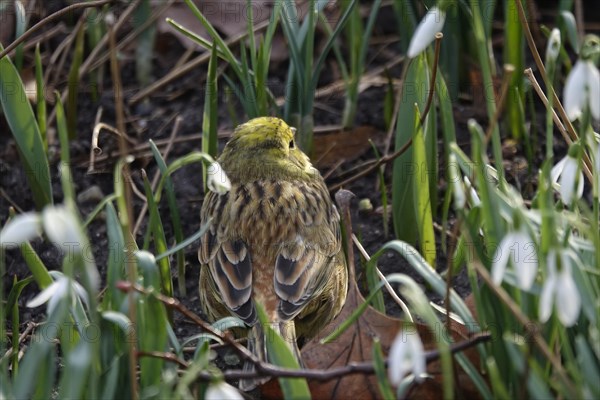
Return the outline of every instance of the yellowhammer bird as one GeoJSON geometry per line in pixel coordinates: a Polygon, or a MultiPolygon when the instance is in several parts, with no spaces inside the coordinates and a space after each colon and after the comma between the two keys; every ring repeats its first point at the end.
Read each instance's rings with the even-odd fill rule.
{"type": "MultiPolygon", "coordinates": [[[[210,228],[202,238],[198,255],[202,266],[200,276],[200,298],[202,310],[213,321],[232,315],[239,317],[249,327],[248,348],[262,360],[269,361],[263,331],[258,321],[255,304],[260,304],[267,314],[272,327],[281,335],[301,362],[297,339],[311,339],[339,313],[346,299],[348,280],[346,263],[341,244],[340,219],[321,175],[311,164],[308,158],[294,143],[294,129],[278,118],[260,117],[238,126],[218,160],[231,182],[231,190],[222,194],[211,191],[206,195],[201,211],[202,224],[210,220],[210,228]]],[[[251,390],[259,381],[240,381],[240,387],[245,390],[251,390]]]]}

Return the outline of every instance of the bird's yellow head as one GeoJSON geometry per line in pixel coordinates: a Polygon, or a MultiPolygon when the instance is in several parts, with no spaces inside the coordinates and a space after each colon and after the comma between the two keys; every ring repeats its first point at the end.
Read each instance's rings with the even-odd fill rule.
{"type": "Polygon", "coordinates": [[[234,132],[232,141],[227,146],[235,145],[239,146],[247,151],[251,149],[262,153],[262,150],[276,153],[280,152],[284,153],[288,153],[290,149],[294,149],[295,145],[294,138],[296,129],[288,126],[283,120],[273,117],[258,117],[238,126],[234,132]]]}
{"type": "Polygon", "coordinates": [[[277,178],[300,174],[313,173],[313,169],[308,158],[297,146],[295,142],[295,133],[296,129],[289,126],[281,119],[274,117],[258,117],[238,126],[235,130],[232,138],[227,144],[219,160],[230,178],[240,180],[266,178],[277,178]]]}

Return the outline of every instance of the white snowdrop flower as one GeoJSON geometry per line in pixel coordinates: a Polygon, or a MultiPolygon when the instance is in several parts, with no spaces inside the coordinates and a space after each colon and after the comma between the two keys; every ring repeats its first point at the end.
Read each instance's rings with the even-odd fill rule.
{"type": "Polygon", "coordinates": [[[517,279],[518,286],[523,290],[529,290],[534,282],[537,272],[538,265],[534,242],[524,229],[510,232],[503,238],[495,252],[491,270],[493,282],[498,286],[502,283],[508,264],[512,265],[517,279]]]}
{"type": "Polygon", "coordinates": [[[63,248],[65,252],[73,250],[81,253],[84,242],[79,224],[76,218],[70,210],[64,206],[46,206],[42,213],[44,230],[50,241],[63,248]]]}
{"type": "Polygon", "coordinates": [[[546,322],[549,318],[555,305],[558,318],[561,323],[567,327],[573,326],[579,315],[581,307],[581,298],[577,287],[573,279],[571,272],[571,261],[568,255],[563,251],[550,250],[547,257],[547,278],[543,285],[539,303],[539,318],[541,322],[546,322]],[[557,261],[560,261],[560,270],[557,270],[557,261]]]}
{"type": "Polygon", "coordinates": [[[27,303],[27,307],[32,308],[38,307],[44,303],[48,303],[47,309],[47,313],[49,316],[53,312],[60,301],[68,296],[70,287],[72,296],[77,296],[83,300],[86,305],[88,305],[88,295],[84,288],[77,282],[61,274],[60,274],[56,280],[27,303]]]}
{"type": "Polygon", "coordinates": [[[242,400],[244,399],[237,389],[230,385],[225,382],[217,382],[219,383],[210,384],[205,394],[205,400],[242,400]]]}
{"type": "Polygon", "coordinates": [[[14,248],[27,241],[31,240],[40,235],[42,230],[41,221],[39,214],[34,212],[25,212],[27,213],[18,214],[8,222],[0,232],[0,247],[7,248],[14,248]]]}
{"type": "Polygon", "coordinates": [[[592,117],[598,121],[600,118],[600,73],[591,60],[583,60],[579,59],[567,77],[564,89],[564,98],[563,100],[566,113],[570,120],[574,120],[581,116],[585,108],[589,106],[592,117]]]}
{"type": "Polygon", "coordinates": [[[560,187],[559,191],[563,204],[570,205],[575,198],[580,199],[583,194],[584,183],[583,174],[580,169],[578,174],[579,164],[577,159],[570,155],[567,155],[552,168],[551,173],[551,178],[554,183],[558,183],[560,187]]]}
{"type": "Polygon", "coordinates": [[[481,201],[469,178],[466,176],[464,176],[463,179],[466,187],[469,192],[469,199],[472,204],[473,207],[478,207],[481,203],[481,201]]]}
{"type": "Polygon", "coordinates": [[[560,51],[561,45],[561,36],[559,28],[553,28],[549,37],[546,52],[546,60],[556,60],[560,51]]]}
{"type": "Polygon", "coordinates": [[[423,51],[435,38],[436,33],[442,31],[445,21],[446,13],[437,7],[432,7],[427,13],[416,29],[411,39],[407,54],[409,58],[413,58],[423,51]]]}
{"type": "Polygon", "coordinates": [[[208,171],[208,188],[212,191],[220,195],[227,193],[231,188],[231,183],[225,172],[219,163],[215,161],[209,166],[208,171]]]}
{"type": "Polygon", "coordinates": [[[416,381],[422,380],[422,376],[426,371],[424,348],[420,338],[416,332],[410,332],[401,330],[396,337],[391,347],[389,355],[389,362],[388,375],[391,383],[395,385],[399,385],[404,377],[412,372],[416,381]]]}

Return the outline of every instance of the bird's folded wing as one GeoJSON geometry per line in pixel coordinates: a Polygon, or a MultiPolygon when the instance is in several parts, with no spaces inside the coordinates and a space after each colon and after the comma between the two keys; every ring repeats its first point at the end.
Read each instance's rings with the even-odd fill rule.
{"type": "MultiPolygon", "coordinates": [[[[285,320],[293,318],[305,307],[308,302],[322,291],[326,283],[331,277],[335,263],[333,259],[340,250],[339,215],[333,206],[330,214],[332,218],[328,221],[322,220],[322,224],[305,226],[299,233],[295,242],[283,245],[276,260],[274,281],[276,293],[280,299],[279,315],[285,320]]],[[[314,217],[312,221],[318,221],[314,217]]]]}
{"type": "Polygon", "coordinates": [[[256,312],[251,298],[252,290],[252,265],[251,258],[246,245],[242,240],[231,240],[225,239],[217,233],[221,223],[222,209],[227,200],[227,195],[219,196],[210,191],[200,216],[204,220],[212,219],[208,231],[202,236],[199,252],[199,259],[201,263],[208,266],[224,303],[228,308],[250,326],[256,322],[256,312]]]}

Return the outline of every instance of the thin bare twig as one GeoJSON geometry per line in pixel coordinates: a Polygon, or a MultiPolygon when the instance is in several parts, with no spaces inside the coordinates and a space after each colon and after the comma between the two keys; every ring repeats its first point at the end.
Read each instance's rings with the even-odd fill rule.
{"type": "MultiPolygon", "coordinates": [[[[135,10],[142,0],[133,0],[123,12],[119,15],[119,19],[117,21],[107,32],[97,44],[80,66],[78,76],[79,80],[82,80],[84,76],[90,69],[92,63],[98,55],[99,53],[109,41],[109,35],[115,35],[121,27],[128,19],[135,10]]],[[[51,126],[56,116],[56,109],[53,109],[49,115],[47,124],[51,126]]],[[[61,93],[61,99],[64,103],[68,95],[69,88],[67,86],[61,93]]],[[[84,3],[88,5],[92,3],[84,3]]]]}
{"type": "MultiPolygon", "coordinates": [[[[120,51],[134,40],[143,32],[155,22],[162,14],[166,10],[171,7],[175,0],[170,0],[160,5],[162,6],[154,10],[150,16],[143,23],[138,26],[118,43],[116,47],[117,51],[120,51]]],[[[110,54],[107,52],[94,62],[90,63],[89,70],[93,70],[97,68],[109,59],[110,54]]]]}
{"type": "Polygon", "coordinates": [[[138,357],[146,357],[157,358],[177,364],[181,367],[185,369],[189,368],[189,363],[179,358],[178,358],[176,354],[167,352],[149,351],[138,351],[137,354],[138,357]]]}
{"type": "Polygon", "coordinates": [[[64,68],[64,64],[66,63],[68,57],[72,54],[71,50],[72,46],[75,42],[78,33],[83,27],[86,21],[85,13],[81,15],[76,24],[68,35],[56,49],[52,56],[55,62],[49,64],[47,70],[46,76],[49,78],[45,82],[53,87],[57,86],[61,76],[68,68],[64,68]],[[54,75],[52,80],[49,79],[52,71],[54,71],[54,75]],[[59,62],[55,61],[60,57],[59,62]]]}
{"type": "MultiPolygon", "coordinates": [[[[371,361],[365,361],[363,362],[352,362],[344,366],[330,369],[292,369],[280,367],[271,364],[260,363],[262,370],[231,370],[223,371],[222,375],[225,380],[232,380],[247,379],[267,376],[281,378],[281,377],[300,378],[319,381],[326,381],[354,374],[375,374],[375,367],[371,361]]],[[[488,333],[484,333],[476,335],[465,341],[453,344],[449,349],[452,354],[458,353],[490,340],[492,336],[488,333]]],[[[145,356],[159,358],[171,362],[176,363],[184,368],[189,367],[189,364],[172,353],[152,352],[139,352],[139,356],[145,356]]],[[[426,364],[438,360],[440,356],[439,350],[431,350],[425,352],[425,356],[426,364]]],[[[205,371],[201,371],[197,376],[198,380],[209,381],[216,379],[215,375],[205,371]]],[[[389,366],[389,360],[385,359],[384,364],[389,366]]]]}
{"type": "Polygon", "coordinates": [[[32,38],[30,42],[24,44],[23,48],[25,51],[36,47],[37,44],[45,42],[53,38],[59,34],[67,32],[65,24],[60,23],[52,27],[40,34],[32,38]]]}
{"type": "Polygon", "coordinates": [[[397,151],[393,153],[380,158],[379,160],[364,170],[349,178],[341,182],[330,187],[329,190],[330,192],[334,192],[338,190],[360,178],[376,170],[379,166],[387,163],[394,160],[408,150],[408,149],[412,144],[412,137],[397,151]]]}
{"type": "MultiPolygon", "coordinates": [[[[542,101],[545,107],[547,108],[549,107],[548,100],[539,84],[536,79],[531,68],[527,68],[524,73],[531,83],[538,96],[542,101]]],[[[566,143],[570,145],[573,142],[566,129],[559,117],[554,109],[552,109],[553,120],[558,129],[566,143]]],[[[589,167],[591,165],[591,161],[586,153],[584,153],[584,162],[582,166],[583,171],[586,176],[591,183],[593,180],[593,175],[589,167]]]]}
{"type": "MultiPolygon", "coordinates": [[[[525,76],[527,77],[539,98],[541,99],[543,103],[546,108],[549,106],[547,97],[538,82],[531,68],[527,68],[524,72],[525,76]]],[[[567,144],[571,144],[572,141],[567,132],[565,127],[554,109],[552,111],[553,120],[559,131],[567,144]]]]}
{"type": "MultiPolygon", "coordinates": [[[[135,104],[144,98],[149,96],[157,90],[175,79],[180,77],[195,69],[199,66],[207,62],[210,58],[211,52],[206,50],[205,52],[176,69],[172,70],[166,75],[155,82],[146,88],[137,93],[129,99],[129,104],[135,104]]],[[[244,39],[248,34],[246,30],[244,32],[225,41],[226,45],[230,46],[244,39]]],[[[269,24],[269,20],[265,20],[254,27],[254,32],[260,31],[266,28],[269,24]]]]}
{"type": "Polygon", "coordinates": [[[147,289],[137,284],[132,283],[128,281],[121,281],[116,284],[117,288],[125,292],[136,292],[148,295],[152,295],[166,306],[175,310],[191,320],[202,329],[207,332],[218,337],[231,346],[238,355],[244,360],[249,361],[254,364],[260,369],[261,361],[247,349],[236,341],[229,335],[225,335],[213,327],[190,310],[178,300],[164,295],[156,291],[147,289]]]}
{"type": "MultiPolygon", "coordinates": [[[[37,327],[37,324],[33,322],[28,322],[26,327],[24,331],[19,335],[18,341],[19,345],[25,340],[35,327],[37,327]]],[[[19,350],[12,347],[6,351],[6,352],[0,359],[0,363],[2,363],[6,358],[11,357],[15,350],[19,350]]]]}
{"type": "Polygon", "coordinates": [[[435,48],[434,59],[432,68],[432,72],[430,80],[429,91],[428,96],[425,107],[421,114],[420,124],[423,125],[426,117],[427,116],[432,104],[435,91],[435,84],[436,80],[440,54],[441,48],[441,42],[443,38],[443,34],[439,31],[435,36],[435,48]]]}
{"type": "MultiPolygon", "coordinates": [[[[577,141],[579,137],[565,111],[557,95],[551,82],[549,82],[545,67],[536,46],[521,2],[516,0],[515,2],[518,14],[527,42],[536,64],[546,86],[546,87],[550,88],[553,98],[553,103],[556,107],[561,118],[572,141],[577,141]]],[[[592,169],[592,163],[588,156],[584,152],[584,172],[587,168],[590,172],[592,169]]],[[[586,173],[586,176],[591,184],[593,181],[593,175],[586,173]]]]}
{"type": "MultiPolygon", "coordinates": [[[[265,376],[278,377],[299,377],[321,381],[325,381],[352,374],[374,374],[374,367],[372,362],[351,363],[345,366],[326,370],[308,369],[289,369],[262,362],[230,335],[217,330],[190,310],[178,300],[164,295],[152,289],[147,289],[138,284],[120,280],[116,285],[118,289],[128,293],[135,292],[147,295],[151,295],[168,307],[176,310],[196,324],[205,331],[217,337],[232,348],[241,358],[254,364],[256,370],[250,371],[231,370],[223,372],[223,377],[228,380],[265,376]]],[[[454,344],[449,348],[452,354],[460,352],[491,339],[491,333],[482,333],[471,337],[466,341],[454,344]]],[[[188,366],[187,362],[180,359],[172,353],[150,352],[136,352],[138,356],[158,357],[177,364],[184,368],[188,366]]],[[[342,213],[348,218],[348,207],[343,206],[350,201],[349,191],[343,191],[340,198],[342,213]]],[[[425,358],[427,363],[437,360],[440,356],[439,350],[425,352],[425,358]]],[[[213,380],[215,376],[207,372],[203,372],[198,375],[198,379],[205,380],[213,380]]],[[[349,245],[351,249],[351,241],[349,245]]]]}
{"type": "Polygon", "coordinates": [[[5,188],[0,188],[0,196],[7,200],[10,203],[12,207],[20,213],[22,213],[24,212],[22,208],[14,201],[4,189],[5,188]]]}
{"type": "Polygon", "coordinates": [[[96,1],[91,1],[80,3],[76,3],[66,7],[44,18],[16,39],[2,51],[0,51],[0,59],[1,59],[13,50],[20,44],[28,39],[35,32],[45,25],[66,14],[82,8],[98,7],[110,3],[117,1],[115,0],[100,0],[96,1]]]}
{"type": "Polygon", "coordinates": [[[120,139],[124,139],[134,146],[137,145],[135,141],[127,136],[122,132],[108,124],[102,122],[98,122],[94,127],[92,138],[91,150],[94,154],[98,155],[102,154],[102,150],[98,144],[99,134],[103,129],[113,134],[120,139]]]}
{"type": "MultiPolygon", "coordinates": [[[[411,322],[415,322],[407,306],[397,294],[387,279],[379,269],[376,265],[375,270],[382,281],[386,289],[390,295],[393,299],[401,308],[405,315],[411,322]]],[[[368,261],[370,260],[370,256],[359,241],[357,237],[353,233],[352,238],[354,243],[357,247],[362,256],[368,261]]]]}

